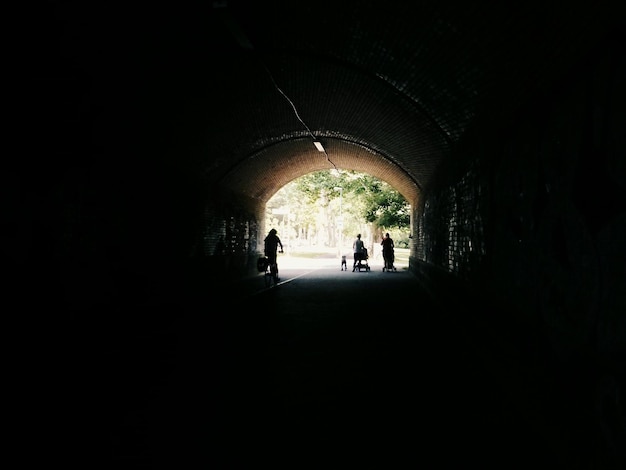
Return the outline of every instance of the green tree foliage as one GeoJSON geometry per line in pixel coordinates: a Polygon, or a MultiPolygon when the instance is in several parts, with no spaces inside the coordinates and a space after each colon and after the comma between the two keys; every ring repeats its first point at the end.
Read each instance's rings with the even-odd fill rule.
{"type": "Polygon", "coordinates": [[[266,207],[266,224],[279,230],[284,238],[307,240],[312,236],[317,238],[318,242],[333,244],[338,243],[337,237],[350,237],[362,230],[363,224],[369,224],[376,240],[386,232],[390,232],[397,246],[402,246],[404,239],[408,244],[408,232],[410,225],[410,206],[403,196],[385,182],[367,174],[343,170],[336,171],[324,170],[310,173],[288,183],[269,200],[266,207]]]}
{"type": "Polygon", "coordinates": [[[368,222],[382,229],[388,229],[392,228],[407,229],[410,224],[410,206],[404,197],[387,183],[367,174],[341,170],[339,171],[318,171],[303,176],[295,181],[295,185],[298,191],[311,203],[327,204],[341,195],[343,197],[345,210],[361,220],[368,222]]]}
{"type": "Polygon", "coordinates": [[[323,196],[339,196],[339,191],[333,188],[342,186],[342,181],[333,175],[328,171],[317,171],[303,176],[294,181],[296,190],[307,200],[309,204],[319,204],[317,203],[327,204],[329,199],[323,196]]]}
{"type": "Polygon", "coordinates": [[[396,228],[401,229],[408,228],[410,224],[410,208],[404,197],[394,190],[390,188],[381,187],[371,193],[366,201],[367,205],[365,216],[366,220],[383,229],[387,229],[396,228]]]}

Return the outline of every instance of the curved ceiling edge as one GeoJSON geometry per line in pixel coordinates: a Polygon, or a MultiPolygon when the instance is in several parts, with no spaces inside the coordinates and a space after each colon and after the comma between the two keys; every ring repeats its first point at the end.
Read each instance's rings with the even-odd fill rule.
{"type": "Polygon", "coordinates": [[[335,138],[324,138],[325,153],[318,151],[309,138],[301,138],[274,144],[263,149],[241,162],[224,176],[219,183],[237,193],[265,202],[280,189],[292,180],[314,171],[337,169],[352,170],[369,174],[388,183],[403,195],[411,205],[415,205],[421,191],[416,183],[403,168],[384,156],[358,144],[335,138]]]}

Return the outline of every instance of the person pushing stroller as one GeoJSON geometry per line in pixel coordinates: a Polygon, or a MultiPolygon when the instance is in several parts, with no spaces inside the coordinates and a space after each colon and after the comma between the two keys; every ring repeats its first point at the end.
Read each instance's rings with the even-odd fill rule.
{"type": "Polygon", "coordinates": [[[387,232],[381,242],[384,264],[383,271],[387,270],[388,271],[392,270],[397,271],[393,264],[395,256],[394,253],[394,241],[387,232]]]}
{"type": "Polygon", "coordinates": [[[361,261],[365,259],[365,250],[364,243],[361,239],[361,234],[358,234],[355,239],[353,243],[353,272],[355,272],[357,268],[361,265],[361,261]]]}

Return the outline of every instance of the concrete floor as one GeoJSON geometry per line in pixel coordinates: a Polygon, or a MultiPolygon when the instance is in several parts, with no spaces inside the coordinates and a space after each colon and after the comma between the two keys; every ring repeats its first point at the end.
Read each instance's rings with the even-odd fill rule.
{"type": "Polygon", "coordinates": [[[107,443],[103,457],[115,468],[246,468],[261,466],[277,468],[362,467],[395,468],[408,465],[429,468],[574,468],[590,456],[577,443],[586,438],[572,398],[558,398],[563,386],[517,348],[526,340],[514,331],[500,331],[488,321],[493,312],[447,311],[436,306],[410,273],[401,266],[397,272],[382,272],[382,265],[370,263],[371,272],[340,271],[340,265],[327,260],[312,266],[281,261],[281,285],[265,290],[262,275],[248,279],[216,299],[214,292],[195,313],[168,325],[121,341],[102,356],[99,413],[102,437],[107,443]]]}

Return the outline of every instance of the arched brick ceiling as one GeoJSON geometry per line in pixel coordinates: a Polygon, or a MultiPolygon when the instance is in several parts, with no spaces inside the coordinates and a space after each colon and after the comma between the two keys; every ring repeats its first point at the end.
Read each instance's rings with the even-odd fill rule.
{"type": "MultiPolygon", "coordinates": [[[[91,72],[90,93],[97,106],[95,132],[107,146],[118,147],[110,138],[126,132],[139,147],[127,152],[143,152],[149,165],[153,154],[163,155],[165,167],[199,176],[210,187],[226,186],[263,202],[290,180],[314,170],[337,167],[370,173],[392,184],[414,203],[431,182],[440,164],[450,156],[460,138],[481,117],[511,113],[535,92],[567,74],[568,68],[591,49],[617,11],[599,3],[591,8],[577,2],[462,2],[428,1],[378,2],[357,0],[302,2],[275,0],[225,0],[220,1],[162,5],[156,3],[145,8],[130,4],[122,10],[84,5],[82,10],[58,10],[56,20],[81,31],[90,41],[67,40],[76,63],[91,72]],[[314,136],[326,147],[328,159],[312,145],[314,136]],[[87,10],[96,23],[85,20],[87,10]]],[[[135,166],[143,172],[143,160],[135,166]]]]}
{"type": "Polygon", "coordinates": [[[416,185],[406,172],[395,163],[381,155],[361,146],[335,138],[324,139],[325,153],[320,153],[312,144],[310,139],[300,138],[301,139],[280,142],[259,152],[246,160],[223,178],[222,183],[235,191],[256,199],[266,201],[287,183],[309,172],[332,169],[349,169],[370,174],[389,183],[395,188],[409,201],[416,201],[419,195],[416,185]],[[263,175],[262,184],[259,184],[259,175],[263,175]]]}
{"type": "Polygon", "coordinates": [[[249,64],[242,64],[240,76],[256,78],[241,84],[237,96],[229,104],[229,117],[217,123],[220,135],[239,133],[229,144],[242,159],[230,159],[231,167],[219,182],[253,197],[264,200],[292,179],[315,170],[338,168],[362,171],[383,179],[402,192],[409,201],[415,202],[422,183],[430,177],[436,161],[447,151],[450,139],[430,117],[388,83],[359,69],[333,61],[325,62],[318,57],[267,57],[262,62],[256,54],[249,64]],[[264,174],[266,182],[271,182],[271,188],[249,187],[251,175],[264,174]],[[318,152],[312,143],[315,139],[323,143],[326,154],[318,152]]]}
{"type": "Polygon", "coordinates": [[[229,61],[222,91],[230,93],[223,103],[228,107],[213,124],[212,136],[219,135],[222,141],[213,143],[213,151],[224,159],[209,169],[218,182],[254,198],[265,200],[286,183],[311,171],[336,167],[367,172],[392,184],[411,202],[415,202],[441,162],[477,116],[490,111],[490,106],[513,109],[533,91],[558,76],[580,53],[602,26],[602,16],[574,6],[527,2],[517,5],[496,6],[471,2],[383,2],[353,1],[304,3],[281,1],[250,2],[241,0],[215,3],[215,30],[230,37],[231,43],[220,36],[224,59],[229,61]],[[312,145],[313,136],[324,144],[330,161],[312,145]]]}

